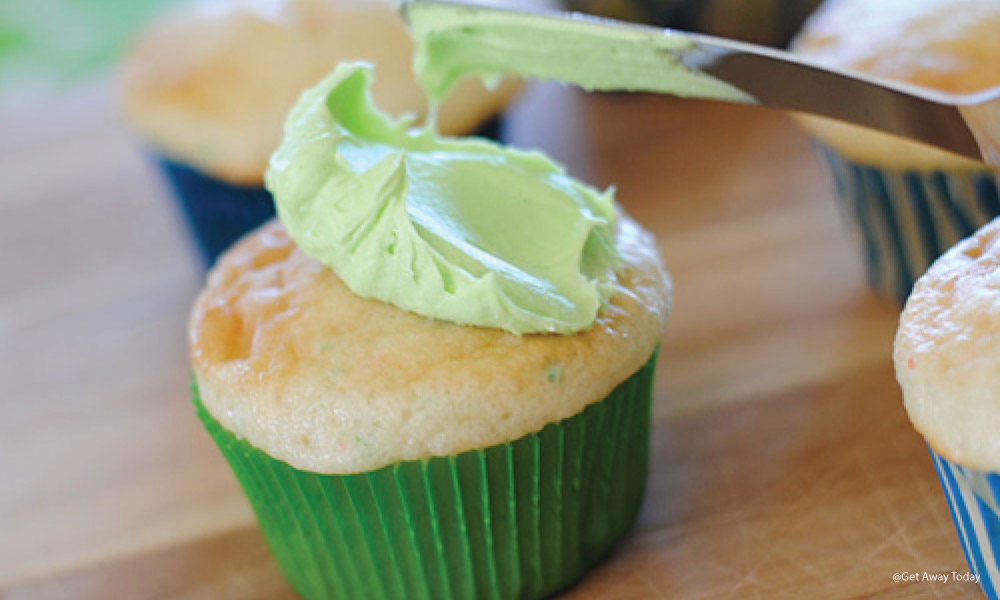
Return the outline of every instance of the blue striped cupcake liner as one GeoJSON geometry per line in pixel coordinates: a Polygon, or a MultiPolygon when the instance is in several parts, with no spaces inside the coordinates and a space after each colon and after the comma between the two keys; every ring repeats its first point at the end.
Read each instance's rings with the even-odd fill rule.
{"type": "Polygon", "coordinates": [[[871,288],[878,294],[892,297],[903,305],[916,279],[926,271],[935,259],[956,243],[968,236],[1000,214],[1000,174],[988,170],[961,172],[891,170],[850,162],[826,146],[816,144],[832,171],[841,213],[849,230],[859,240],[871,288]]]}
{"type": "Polygon", "coordinates": [[[1000,474],[982,472],[960,466],[940,456],[931,448],[931,453],[947,499],[968,564],[973,573],[979,576],[979,584],[986,596],[992,600],[998,600],[998,588],[1000,584],[1000,508],[1000,474]]]}
{"type": "Polygon", "coordinates": [[[215,178],[195,169],[156,155],[156,160],[170,185],[196,245],[205,268],[211,267],[219,255],[242,236],[275,216],[275,207],[270,193],[262,186],[246,186],[234,185],[215,178]]]}

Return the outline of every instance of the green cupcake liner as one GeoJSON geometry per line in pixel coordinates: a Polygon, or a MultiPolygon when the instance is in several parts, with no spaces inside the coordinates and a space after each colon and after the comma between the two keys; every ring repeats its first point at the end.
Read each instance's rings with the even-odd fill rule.
{"type": "Polygon", "coordinates": [[[402,462],[362,474],[328,475],[302,471],[269,456],[224,429],[204,408],[195,389],[194,400],[199,417],[229,462],[252,505],[270,549],[293,588],[308,600],[331,598],[393,599],[541,598],[567,588],[606,555],[634,522],[644,495],[648,468],[651,395],[656,352],[647,363],[603,400],[587,407],[580,414],[508,443],[449,456],[402,462]]]}

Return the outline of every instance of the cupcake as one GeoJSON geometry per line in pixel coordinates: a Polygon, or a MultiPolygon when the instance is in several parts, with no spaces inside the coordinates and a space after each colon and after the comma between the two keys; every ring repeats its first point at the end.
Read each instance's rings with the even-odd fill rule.
{"type": "MultiPolygon", "coordinates": [[[[956,155],[874,131],[814,117],[804,117],[799,121],[815,140],[832,171],[842,212],[852,234],[859,240],[871,287],[878,293],[904,302],[914,282],[940,254],[1000,213],[997,170],[956,155]]],[[[817,62],[834,67],[862,71],[873,76],[956,94],[975,92],[1000,84],[1000,4],[992,0],[829,0],[808,21],[794,43],[794,51],[817,62]]]]}
{"type": "Polygon", "coordinates": [[[917,282],[901,316],[894,352],[895,367],[909,418],[928,443],[970,568],[988,597],[997,600],[1000,587],[1000,478],[1000,372],[1000,218],[944,253],[917,282]]]}
{"type": "MultiPolygon", "coordinates": [[[[378,66],[381,78],[372,90],[381,107],[396,117],[407,112],[421,119],[427,111],[427,101],[411,72],[412,42],[391,0],[207,0],[190,4],[156,21],[138,38],[121,71],[120,99],[125,117],[145,140],[176,195],[206,266],[236,239],[275,215],[273,201],[262,182],[268,159],[280,141],[283,119],[300,93],[343,60],[367,60],[378,66]]],[[[470,133],[499,112],[520,86],[508,79],[490,92],[478,80],[461,84],[442,104],[437,126],[446,134],[470,133]]]]}
{"type": "Polygon", "coordinates": [[[616,208],[612,196],[573,179],[547,157],[474,138],[440,138],[429,130],[412,130],[375,109],[368,91],[373,71],[362,64],[345,64],[304,94],[288,118],[284,140],[272,159],[267,179],[281,218],[243,238],[219,259],[193,309],[189,327],[198,413],[244,488],[272,553],[292,586],[305,598],[539,598],[569,587],[612,548],[631,526],[643,499],[647,471],[652,377],[671,292],[652,237],[616,208]]]}

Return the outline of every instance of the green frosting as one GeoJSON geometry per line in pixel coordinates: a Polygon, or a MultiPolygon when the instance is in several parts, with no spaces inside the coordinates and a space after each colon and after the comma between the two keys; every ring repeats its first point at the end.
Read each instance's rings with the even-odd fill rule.
{"type": "Polygon", "coordinates": [[[648,27],[630,26],[609,26],[598,19],[555,17],[443,3],[413,1],[403,5],[417,48],[414,65],[418,77],[433,100],[439,100],[461,76],[469,74],[492,78],[504,73],[514,73],[538,79],[555,79],[574,84],[588,90],[646,91],[693,97],[752,103],[751,97],[729,84],[684,65],[681,58],[693,45],[688,39],[648,27]]]}
{"type": "Polygon", "coordinates": [[[521,151],[476,138],[440,138],[430,128],[410,129],[410,119],[393,120],[373,107],[369,91],[373,75],[370,66],[354,63],[340,65],[331,75],[303,94],[287,119],[283,143],[273,156],[266,180],[286,229],[305,253],[331,267],[355,293],[387,302],[426,316],[463,324],[502,328],[515,333],[552,332],[570,334],[591,327],[603,302],[616,290],[615,266],[620,262],[614,241],[615,210],[611,191],[600,192],[566,175],[565,170],[541,153],[521,151]]]}

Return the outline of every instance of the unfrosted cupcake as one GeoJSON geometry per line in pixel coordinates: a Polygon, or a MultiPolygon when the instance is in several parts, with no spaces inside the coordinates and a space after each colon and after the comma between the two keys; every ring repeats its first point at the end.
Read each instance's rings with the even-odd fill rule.
{"type": "MultiPolygon", "coordinates": [[[[813,117],[803,117],[800,122],[819,144],[823,155],[832,170],[844,218],[860,243],[871,285],[878,293],[893,296],[902,304],[914,282],[939,255],[1000,213],[999,171],[959,156],[877,132],[813,117]]],[[[1000,3],[991,0],[830,0],[808,21],[794,44],[795,51],[828,66],[862,71],[870,75],[956,94],[976,92],[1000,84],[1000,3]]]]}
{"type": "MultiPolygon", "coordinates": [[[[126,118],[150,146],[178,198],[206,265],[241,235],[275,215],[273,201],[262,182],[268,159],[280,141],[283,119],[301,92],[343,60],[367,60],[378,66],[381,76],[373,91],[383,109],[396,116],[409,112],[422,119],[428,104],[411,71],[412,43],[392,0],[205,0],[188,4],[156,21],[139,36],[122,69],[120,99],[126,118]]],[[[512,79],[489,92],[480,82],[470,80],[457,87],[440,109],[439,128],[446,134],[463,134],[471,132],[499,112],[519,87],[512,79]]]]}
{"type": "Polygon", "coordinates": [[[896,372],[910,419],[928,443],[969,564],[988,598],[996,600],[1000,589],[1000,421],[1000,220],[995,220],[945,253],[916,283],[901,317],[894,353],[896,372]]]}
{"type": "Polygon", "coordinates": [[[643,496],[647,471],[651,382],[671,293],[652,237],[616,210],[612,196],[574,180],[545,156],[474,139],[442,139],[427,131],[410,131],[376,111],[367,96],[372,74],[363,66],[348,63],[304,95],[289,117],[284,140],[267,175],[282,220],[248,235],[220,258],[194,308],[189,327],[199,414],[245,489],[273,554],[293,587],[306,598],[539,598],[571,585],[608,552],[633,523],[643,496]]]}

